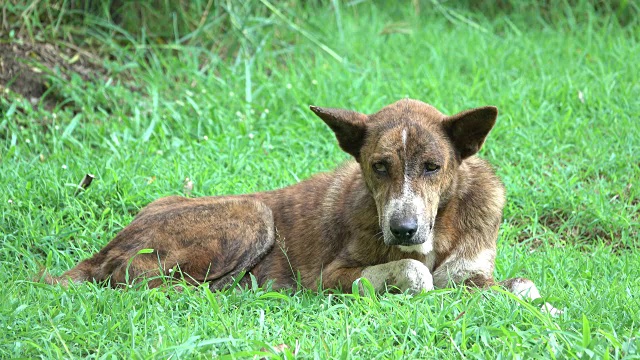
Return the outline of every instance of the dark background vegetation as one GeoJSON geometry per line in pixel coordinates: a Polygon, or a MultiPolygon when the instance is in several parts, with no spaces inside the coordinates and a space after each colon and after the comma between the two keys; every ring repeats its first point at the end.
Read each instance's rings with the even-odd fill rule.
{"type": "Polygon", "coordinates": [[[459,1],[287,0],[102,1],[0,0],[0,335],[0,358],[282,358],[501,358],[637,358],[640,351],[640,255],[640,158],[639,8],[638,1],[459,1]],[[489,104],[499,106],[500,117],[480,155],[492,163],[509,192],[498,242],[495,275],[498,280],[519,276],[533,278],[548,302],[566,312],[555,319],[539,312],[539,303],[527,303],[501,292],[440,289],[414,296],[274,292],[268,287],[210,293],[206,288],[110,289],[88,283],[66,289],[32,281],[44,266],[55,276],[99,250],[149,202],[166,195],[200,196],[255,192],[283,187],[332,168],[347,159],[329,129],[308,111],[308,105],[333,106],[372,112],[393,101],[408,96],[427,101],[446,113],[489,104]],[[77,184],[88,172],[97,176],[87,191],[77,191],[77,184]]]}
{"type": "MultiPolygon", "coordinates": [[[[50,107],[63,99],[54,91],[50,91],[43,72],[69,78],[72,73],[86,79],[103,76],[108,73],[126,81],[127,66],[117,66],[126,60],[147,63],[157,62],[153,52],[175,52],[180,56],[186,46],[195,50],[188,55],[201,57],[204,64],[215,59],[234,61],[240,54],[247,56],[261,46],[265,28],[274,27],[273,38],[269,45],[273,51],[282,51],[295,45],[302,35],[276,30],[283,20],[291,27],[306,23],[307,17],[313,17],[313,8],[349,6],[363,1],[312,0],[304,1],[263,0],[242,1],[233,0],[152,0],[148,1],[102,0],[7,0],[2,7],[2,24],[0,28],[0,55],[5,60],[3,70],[0,74],[0,85],[26,97],[34,103],[47,92],[49,98],[43,102],[50,107]],[[103,60],[116,60],[116,63],[106,64],[103,60]],[[34,72],[33,65],[41,70],[34,72]]],[[[513,21],[526,20],[527,26],[555,28],[565,32],[577,31],[576,25],[585,22],[597,24],[615,23],[623,27],[639,26],[640,3],[629,0],[562,0],[520,1],[516,0],[472,1],[411,0],[407,1],[386,1],[386,6],[411,7],[416,14],[436,12],[454,22],[488,19],[507,19],[495,23],[496,27],[512,28],[513,21]]],[[[382,31],[401,32],[403,24],[398,23],[382,31]]],[[[132,89],[138,85],[131,83],[132,89]]]]}

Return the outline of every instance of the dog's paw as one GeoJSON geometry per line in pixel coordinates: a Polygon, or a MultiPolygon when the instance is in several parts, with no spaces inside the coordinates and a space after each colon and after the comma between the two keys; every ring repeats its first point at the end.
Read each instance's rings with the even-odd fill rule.
{"type": "Polygon", "coordinates": [[[396,287],[402,291],[408,291],[414,294],[418,293],[424,290],[427,291],[434,289],[432,275],[427,267],[422,263],[413,259],[404,259],[388,263],[367,267],[362,272],[362,277],[368,279],[377,291],[383,291],[388,286],[396,287]]]}
{"type": "Polygon", "coordinates": [[[410,259],[403,259],[403,260],[396,261],[400,263],[398,269],[399,273],[396,277],[397,283],[391,285],[396,285],[403,291],[408,290],[412,293],[420,293],[422,290],[429,291],[434,288],[432,275],[428,268],[422,263],[416,260],[410,259]]]}

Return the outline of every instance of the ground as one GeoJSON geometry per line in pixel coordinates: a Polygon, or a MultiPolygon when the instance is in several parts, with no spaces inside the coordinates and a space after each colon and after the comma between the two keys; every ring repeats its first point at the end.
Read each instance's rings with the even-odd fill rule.
{"type": "MultiPolygon", "coordinates": [[[[640,164],[636,153],[640,147],[638,61],[633,61],[640,50],[637,16],[625,17],[590,7],[587,0],[518,11],[521,1],[506,10],[492,2],[468,7],[447,2],[411,2],[410,6],[372,2],[331,2],[331,7],[300,1],[215,2],[193,1],[186,12],[153,13],[154,26],[169,24],[169,36],[154,36],[143,20],[128,26],[99,19],[78,24],[65,22],[66,13],[43,0],[38,3],[12,1],[1,4],[3,12],[25,23],[0,26],[1,83],[0,110],[0,319],[0,358],[254,358],[638,358],[640,344],[638,295],[640,291],[640,164]],[[213,293],[201,288],[112,290],[89,283],[65,289],[33,281],[43,267],[58,275],[102,247],[148,202],[166,195],[199,196],[249,192],[279,188],[337,166],[348,157],[340,151],[330,130],[307,109],[311,105],[349,108],[370,113],[405,96],[423,100],[450,114],[475,106],[494,105],[500,109],[498,121],[480,155],[491,162],[507,188],[507,203],[499,236],[495,275],[498,280],[519,276],[533,279],[546,300],[565,312],[556,318],[540,313],[538,303],[523,302],[497,289],[472,293],[463,288],[439,290],[418,294],[333,294],[304,291],[293,293],[254,288],[213,293]],[[77,192],[77,185],[88,172],[97,176],[89,188],[77,192]],[[52,18],[50,25],[37,23],[52,18]]],[[[148,7],[123,15],[149,14],[155,10],[148,7]]]]}
{"type": "MultiPolygon", "coordinates": [[[[96,79],[103,75],[104,71],[99,64],[92,63],[87,58],[88,51],[75,52],[68,49],[62,49],[52,44],[46,43],[33,43],[24,40],[8,43],[0,43],[0,91],[9,90],[28,100],[33,106],[38,105],[49,87],[47,76],[57,76],[67,80],[71,73],[85,80],[96,79]]],[[[55,94],[50,94],[41,105],[51,109],[63,99],[56,98],[55,94]]]]}

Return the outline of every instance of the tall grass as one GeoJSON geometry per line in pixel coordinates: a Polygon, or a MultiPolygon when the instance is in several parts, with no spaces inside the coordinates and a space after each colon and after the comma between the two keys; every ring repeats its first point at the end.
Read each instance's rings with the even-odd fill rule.
{"type": "MultiPolygon", "coordinates": [[[[5,2],[0,5],[10,24],[3,22],[3,42],[46,41],[61,47],[75,45],[99,55],[108,74],[91,81],[49,73],[47,97],[59,99],[51,109],[34,106],[26,99],[6,93],[0,99],[0,274],[0,357],[87,358],[249,358],[254,356],[276,358],[633,358],[638,356],[640,273],[638,250],[640,200],[638,151],[640,147],[638,61],[632,61],[640,51],[636,21],[624,22],[614,6],[606,13],[587,1],[528,4],[517,2],[311,2],[245,1],[161,2],[5,2]],[[414,296],[292,293],[253,288],[212,294],[205,289],[105,289],[89,283],[64,289],[30,281],[43,265],[57,275],[105,245],[147,203],[159,197],[185,193],[185,177],[195,183],[190,196],[242,193],[278,188],[336,166],[345,159],[330,131],[307,110],[307,105],[336,106],[371,112],[406,95],[426,101],[447,113],[487,104],[499,106],[500,117],[481,155],[491,161],[507,187],[508,201],[499,239],[496,278],[532,277],[548,300],[566,312],[558,318],[549,318],[532,305],[496,291],[439,290],[414,296]],[[88,172],[97,176],[90,189],[74,196],[77,182],[88,172]]],[[[620,2],[626,11],[637,11],[637,4],[620,2]]]]}

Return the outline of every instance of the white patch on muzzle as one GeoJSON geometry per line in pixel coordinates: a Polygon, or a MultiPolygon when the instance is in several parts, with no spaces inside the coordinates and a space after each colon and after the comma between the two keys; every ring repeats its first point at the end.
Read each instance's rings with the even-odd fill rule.
{"type": "Polygon", "coordinates": [[[385,208],[383,220],[383,232],[387,245],[393,241],[394,237],[390,229],[390,221],[391,217],[398,213],[403,214],[400,216],[417,216],[418,228],[416,234],[413,236],[421,237],[426,241],[427,239],[424,232],[428,227],[423,218],[425,209],[424,201],[411,190],[407,176],[405,174],[401,193],[399,197],[391,199],[385,208]]]}
{"type": "MultiPolygon", "coordinates": [[[[409,179],[405,176],[402,191],[399,197],[391,199],[384,210],[382,225],[385,243],[389,244],[393,242],[395,238],[390,229],[390,220],[395,214],[400,213],[405,217],[416,216],[418,225],[414,241],[419,244],[407,246],[401,246],[401,248],[420,249],[415,251],[426,253],[432,250],[433,243],[433,228],[430,229],[430,223],[435,216],[435,209],[427,214],[425,200],[414,193],[410,187],[409,179]]],[[[415,250],[405,250],[409,252],[415,250]]]]}

